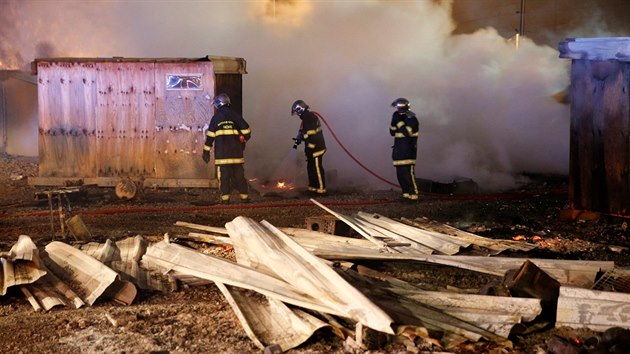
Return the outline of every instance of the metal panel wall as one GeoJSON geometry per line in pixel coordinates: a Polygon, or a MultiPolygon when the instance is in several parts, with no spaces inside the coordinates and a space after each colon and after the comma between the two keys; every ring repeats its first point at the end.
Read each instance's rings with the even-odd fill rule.
{"type": "Polygon", "coordinates": [[[214,96],[215,81],[212,62],[197,62],[195,63],[156,63],[155,71],[156,93],[156,117],[155,154],[156,178],[162,178],[207,179],[214,175],[213,162],[207,165],[201,159],[205,137],[204,132],[204,126],[209,123],[214,111],[210,101],[214,96]],[[168,74],[175,75],[202,74],[201,88],[188,90],[167,89],[166,78],[168,74]]]}
{"type": "Polygon", "coordinates": [[[95,109],[96,94],[95,75],[92,63],[55,63],[39,62],[38,66],[39,142],[39,177],[77,177],[92,176],[96,175],[95,132],[96,128],[95,109]]]}
{"type": "Polygon", "coordinates": [[[97,111],[98,177],[126,177],[143,178],[155,176],[153,147],[155,135],[155,94],[154,63],[96,63],[98,92],[97,97],[97,111]]]}

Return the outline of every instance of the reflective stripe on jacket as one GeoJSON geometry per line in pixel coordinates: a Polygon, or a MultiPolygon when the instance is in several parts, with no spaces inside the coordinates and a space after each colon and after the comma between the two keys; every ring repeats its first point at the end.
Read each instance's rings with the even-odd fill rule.
{"type": "Polygon", "coordinates": [[[416,163],[417,151],[417,141],[419,134],[419,124],[414,112],[409,111],[402,114],[398,112],[393,112],[391,123],[389,129],[390,135],[395,138],[392,153],[392,158],[394,166],[405,165],[412,165],[416,163]]]}
{"type": "Polygon", "coordinates": [[[214,144],[215,165],[228,164],[244,164],[244,157],[243,153],[245,146],[240,137],[243,136],[246,141],[250,139],[251,135],[250,127],[243,117],[228,106],[223,106],[217,110],[212,118],[206,134],[205,143],[203,149],[209,152],[214,144]]]}

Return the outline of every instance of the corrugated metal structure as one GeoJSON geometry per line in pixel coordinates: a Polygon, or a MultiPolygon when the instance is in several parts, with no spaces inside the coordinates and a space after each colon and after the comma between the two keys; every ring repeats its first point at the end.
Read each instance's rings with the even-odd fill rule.
{"type": "Polygon", "coordinates": [[[630,37],[620,38],[587,38],[567,39],[559,44],[560,58],[572,58],[570,95],[571,105],[570,152],[570,182],[569,187],[570,209],[591,211],[615,215],[630,216],[630,37]]]}
{"type": "Polygon", "coordinates": [[[28,180],[33,185],[93,184],[101,186],[113,186],[123,180],[146,186],[175,187],[214,187],[214,168],[203,163],[201,156],[205,136],[204,128],[209,122],[214,112],[211,101],[216,93],[224,92],[231,96],[233,108],[242,112],[242,75],[246,73],[246,61],[241,58],[209,56],[202,58],[55,58],[37,59],[31,64],[38,81],[39,131],[39,176],[28,180]]]}

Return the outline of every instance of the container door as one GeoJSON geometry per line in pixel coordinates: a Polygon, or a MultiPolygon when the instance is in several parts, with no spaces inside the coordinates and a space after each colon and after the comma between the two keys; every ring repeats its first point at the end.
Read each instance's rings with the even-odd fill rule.
{"type": "Polygon", "coordinates": [[[208,179],[214,176],[213,161],[206,165],[202,159],[203,146],[205,141],[204,128],[209,123],[214,111],[210,101],[214,96],[214,88],[215,80],[212,62],[194,62],[192,63],[156,63],[155,70],[156,106],[155,159],[156,178],[163,179],[208,179]]]}
{"type": "Polygon", "coordinates": [[[155,126],[155,97],[154,63],[138,62],[125,62],[119,63],[109,62],[95,64],[97,68],[97,85],[98,89],[96,113],[97,117],[98,167],[98,177],[116,177],[149,178],[155,176],[153,151],[155,126]]]}

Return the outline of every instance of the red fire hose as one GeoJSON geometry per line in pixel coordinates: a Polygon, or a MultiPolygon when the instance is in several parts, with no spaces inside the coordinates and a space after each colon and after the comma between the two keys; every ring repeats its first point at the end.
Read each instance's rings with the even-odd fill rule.
{"type": "MultiPolygon", "coordinates": [[[[248,209],[271,208],[304,207],[316,207],[312,202],[299,202],[297,203],[275,203],[227,205],[213,205],[207,206],[185,207],[148,208],[105,209],[99,210],[71,211],[64,211],[64,215],[95,215],[118,214],[134,213],[155,212],[178,212],[226,209],[248,209]]],[[[331,206],[352,206],[373,205],[394,203],[396,201],[388,200],[374,200],[370,201],[348,202],[327,202],[326,205],[331,206]]],[[[0,213],[0,218],[9,217],[41,217],[50,215],[50,211],[42,211],[38,212],[14,213],[0,213]]]]}
{"type": "Polygon", "coordinates": [[[331,134],[335,140],[349,157],[354,161],[366,171],[375,177],[384,182],[388,184],[397,188],[400,188],[399,185],[392,182],[384,178],[377,174],[367,167],[362,163],[351,153],[348,150],[344,145],[338,138],[333,130],[327,122],[322,115],[317,112],[312,112],[319,117],[326,126],[331,134]]]}

